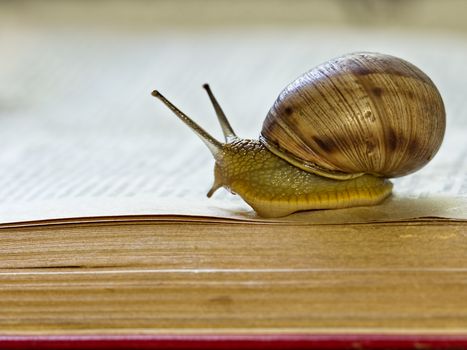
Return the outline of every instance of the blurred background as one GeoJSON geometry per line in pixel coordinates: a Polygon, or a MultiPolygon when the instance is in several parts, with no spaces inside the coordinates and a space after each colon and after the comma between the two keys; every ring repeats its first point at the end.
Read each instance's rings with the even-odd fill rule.
{"type": "Polygon", "coordinates": [[[345,26],[350,25],[367,27],[378,26],[402,27],[423,30],[445,30],[464,31],[467,26],[465,19],[467,4],[464,0],[290,0],[240,0],[236,1],[220,0],[139,0],[132,1],[116,0],[101,0],[93,1],[79,0],[51,1],[37,0],[1,0],[2,21],[7,21],[11,24],[19,21],[28,20],[37,25],[43,24],[66,25],[89,25],[123,27],[146,26],[153,29],[164,27],[178,28],[195,27],[228,27],[247,26],[251,27],[272,26],[345,26]]]}
{"type": "MultiPolygon", "coordinates": [[[[302,73],[331,58],[353,51],[379,51],[407,59],[425,71],[438,86],[445,100],[448,117],[447,140],[455,147],[458,142],[465,142],[461,132],[467,125],[467,109],[465,101],[465,83],[467,79],[467,0],[255,0],[251,1],[197,0],[99,0],[93,1],[63,0],[2,0],[0,4],[0,136],[6,151],[0,154],[0,166],[8,171],[0,175],[0,184],[16,179],[18,174],[36,174],[35,192],[50,191],[42,196],[91,193],[120,192],[129,195],[142,192],[152,195],[160,184],[151,182],[151,174],[167,174],[167,179],[180,165],[180,161],[166,155],[186,152],[194,166],[186,171],[211,179],[212,168],[197,165],[212,161],[203,144],[164,107],[149,94],[155,87],[217,137],[221,135],[211,107],[200,85],[209,82],[239,136],[257,138],[264,118],[281,89],[302,73]],[[79,173],[91,179],[84,185],[71,178],[79,173]]],[[[466,154],[453,152],[445,144],[433,163],[460,164],[459,169],[467,168],[466,154]]],[[[164,185],[167,194],[189,190],[168,179],[164,185]]],[[[195,186],[204,197],[206,186],[195,186]]],[[[5,191],[2,198],[12,198],[5,191]]]]}

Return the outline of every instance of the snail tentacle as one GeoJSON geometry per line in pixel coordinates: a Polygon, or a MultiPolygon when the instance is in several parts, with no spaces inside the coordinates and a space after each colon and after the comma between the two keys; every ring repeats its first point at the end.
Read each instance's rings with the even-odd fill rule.
{"type": "Polygon", "coordinates": [[[209,85],[207,83],[202,86],[206,91],[214,108],[223,133],[225,138],[225,142],[231,142],[238,138],[230,124],[226,116],[212,92],[209,85]]]}
{"type": "Polygon", "coordinates": [[[158,91],[154,90],[151,95],[161,100],[180,120],[181,120],[192,130],[194,131],[197,136],[204,142],[215,158],[222,148],[222,143],[218,141],[200,126],[184,113],[180,110],[168,100],[158,91]]]}

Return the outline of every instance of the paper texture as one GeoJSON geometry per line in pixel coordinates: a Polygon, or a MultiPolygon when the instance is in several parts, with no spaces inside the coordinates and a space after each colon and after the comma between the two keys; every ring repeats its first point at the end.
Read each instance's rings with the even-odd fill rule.
{"type": "Polygon", "coordinates": [[[303,213],[274,221],[299,221],[325,223],[388,221],[427,218],[467,219],[467,109],[464,84],[467,80],[465,36],[390,30],[370,31],[352,28],[277,28],[250,30],[235,29],[178,31],[108,30],[97,27],[78,27],[65,30],[3,21],[0,77],[0,224],[41,220],[124,215],[174,219],[177,215],[255,221],[263,221],[239,198],[221,190],[208,200],[206,194],[213,180],[213,161],[209,152],[196,136],[149,93],[156,88],[216,137],[221,139],[221,133],[208,99],[200,85],[209,82],[239,137],[257,138],[264,116],[283,87],[302,73],[328,59],[351,51],[379,51],[402,57],[414,63],[431,76],[444,97],[448,119],[446,135],[442,148],[430,164],[416,174],[394,180],[394,197],[377,207],[303,213]]]}

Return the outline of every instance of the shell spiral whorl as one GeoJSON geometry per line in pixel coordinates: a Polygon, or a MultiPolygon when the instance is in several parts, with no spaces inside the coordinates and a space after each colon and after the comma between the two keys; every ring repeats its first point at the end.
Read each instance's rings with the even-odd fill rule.
{"type": "Polygon", "coordinates": [[[392,56],[374,53],[354,53],[331,60],[307,72],[287,86],[280,94],[265,119],[260,140],[274,153],[308,171],[335,178],[347,178],[364,173],[385,177],[398,177],[414,172],[425,165],[437,152],[443,139],[445,128],[445,111],[442,99],[436,87],[428,76],[409,62],[392,56]]]}

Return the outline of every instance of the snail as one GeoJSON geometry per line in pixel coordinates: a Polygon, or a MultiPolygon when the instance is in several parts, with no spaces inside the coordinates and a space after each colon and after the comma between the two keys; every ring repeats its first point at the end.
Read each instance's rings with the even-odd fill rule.
{"type": "Polygon", "coordinates": [[[225,143],[221,143],[209,134],[156,90],[152,92],[201,138],[215,158],[214,183],[206,196],[211,197],[216,190],[223,187],[240,196],[262,217],[282,217],[298,211],[377,205],[391,194],[393,185],[389,179],[413,173],[428,163],[438,151],[443,139],[445,128],[445,109],[439,91],[428,76],[412,64],[400,58],[380,53],[360,52],[345,55],[326,62],[305,73],[284,88],[267,114],[258,140],[242,139],[237,137],[224,113],[208,85],[203,85],[215,110],[225,138],[225,143]]]}

